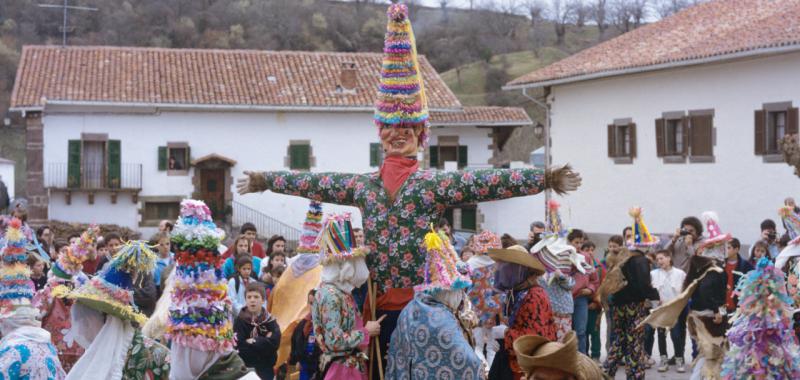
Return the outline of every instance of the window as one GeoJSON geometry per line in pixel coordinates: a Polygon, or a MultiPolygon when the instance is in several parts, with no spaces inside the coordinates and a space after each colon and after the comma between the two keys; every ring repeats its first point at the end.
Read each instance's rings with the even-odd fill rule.
{"type": "Polygon", "coordinates": [[[683,119],[672,119],[666,121],[666,155],[683,155],[683,119]]]}
{"type": "Polygon", "coordinates": [[[121,171],[121,140],[108,140],[107,134],[99,134],[83,133],[80,140],[68,140],[67,167],[67,188],[92,189],[119,188],[121,171]]]}
{"type": "Polygon", "coordinates": [[[608,131],[608,156],[614,159],[615,163],[632,163],[632,159],[636,156],[636,125],[629,119],[617,119],[614,124],[607,125],[608,131]]]}
{"type": "Polygon", "coordinates": [[[448,220],[448,221],[454,230],[458,230],[477,231],[478,223],[477,206],[466,206],[468,207],[452,208],[446,209],[443,217],[448,220]]]}
{"type": "Polygon", "coordinates": [[[370,143],[370,167],[380,167],[383,161],[384,157],[384,151],[381,143],[370,143]]]}
{"type": "Polygon", "coordinates": [[[461,169],[467,166],[468,160],[468,147],[461,145],[438,145],[429,147],[429,152],[430,168],[444,169],[445,163],[449,161],[458,163],[458,168],[461,169]]]}
{"type": "Polygon", "coordinates": [[[780,140],[787,135],[798,134],[798,108],[792,106],[791,102],[783,102],[781,103],[771,103],[763,105],[763,109],[755,111],[755,154],[763,156],[765,161],[770,162],[783,162],[780,149],[780,140]]]}
{"type": "Polygon", "coordinates": [[[164,146],[158,147],[158,170],[163,171],[167,171],[169,175],[188,175],[190,164],[190,149],[187,142],[171,142],[164,146]]]}
{"type": "Polygon", "coordinates": [[[311,147],[309,143],[291,143],[289,147],[289,168],[293,170],[310,170],[311,166],[311,147]]]}
{"type": "Polygon", "coordinates": [[[175,220],[179,217],[181,197],[165,196],[156,196],[152,197],[141,197],[142,207],[140,210],[141,216],[140,226],[157,226],[161,220],[175,220]]]}
{"type": "Polygon", "coordinates": [[[662,157],[665,163],[685,163],[687,159],[692,163],[714,162],[713,152],[714,140],[714,127],[713,123],[714,109],[688,111],[688,115],[683,111],[664,113],[662,118],[656,120],[656,134],[657,156],[662,157]]]}

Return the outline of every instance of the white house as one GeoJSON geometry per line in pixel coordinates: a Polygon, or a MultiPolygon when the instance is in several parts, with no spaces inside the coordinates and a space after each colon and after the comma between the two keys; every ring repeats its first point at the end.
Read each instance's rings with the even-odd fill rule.
{"type": "MultiPolygon", "coordinates": [[[[179,201],[187,196],[205,200],[218,219],[231,214],[233,225],[252,220],[263,234],[282,233],[291,239],[304,219],[307,200],[272,193],[242,196],[235,194],[235,179],[246,170],[308,170],[318,172],[368,172],[377,170],[382,158],[378,132],[372,121],[374,96],[380,75],[382,54],[138,48],[25,46],[12,97],[12,111],[24,113],[28,131],[27,187],[32,219],[113,223],[152,233],[159,220],[177,218],[179,201]]],[[[502,145],[516,126],[532,124],[525,111],[519,108],[463,107],[423,56],[421,60],[432,116],[431,146],[421,155],[430,166],[444,168],[446,161],[460,167],[492,165],[493,151],[502,145]]],[[[474,207],[453,211],[456,226],[475,229],[480,221],[474,207]]],[[[355,224],[360,224],[358,210],[349,208],[356,216],[355,224]]],[[[341,209],[327,206],[326,211],[341,209]]]]}
{"type": "Polygon", "coordinates": [[[583,187],[563,199],[566,223],[597,233],[618,233],[632,222],[626,211],[633,205],[642,205],[651,231],[674,233],[684,215],[698,216],[707,209],[718,212],[722,229],[741,239],[746,244],[758,239],[760,222],[767,218],[778,220],[777,210],[788,195],[800,196],[800,183],[780,156],[776,143],[781,136],[798,132],[798,106],[800,102],[800,5],[797,1],[754,0],[750,1],[716,0],[694,6],[658,22],[640,28],[509,82],[505,90],[523,90],[543,88],[549,108],[553,163],[571,163],[583,176],[583,187]]]}

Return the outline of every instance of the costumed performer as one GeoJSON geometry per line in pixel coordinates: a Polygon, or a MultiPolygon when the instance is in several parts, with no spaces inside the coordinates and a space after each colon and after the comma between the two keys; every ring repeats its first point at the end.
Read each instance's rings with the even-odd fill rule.
{"type": "Polygon", "coordinates": [[[276,363],[276,367],[283,365],[289,358],[291,349],[293,332],[298,323],[311,313],[307,300],[309,292],[320,284],[322,269],[320,265],[320,248],[315,242],[322,228],[322,220],[323,216],[321,203],[311,200],[302,229],[299,244],[296,250],[296,254],[290,261],[286,270],[275,285],[270,294],[267,308],[269,312],[277,321],[281,329],[281,341],[276,363]]]}
{"type": "Polygon", "coordinates": [[[537,279],[546,272],[546,267],[536,255],[530,253],[522,246],[516,245],[503,249],[489,249],[489,256],[498,263],[495,275],[495,284],[499,290],[506,292],[505,313],[508,317],[508,327],[504,335],[502,348],[498,351],[489,373],[489,379],[500,380],[519,380],[522,375],[522,370],[517,362],[512,343],[521,336],[530,334],[543,336],[551,340],[556,340],[557,332],[550,301],[546,291],[537,279]]]}
{"type": "Polygon", "coordinates": [[[651,307],[650,301],[659,301],[659,296],[657,290],[653,288],[650,273],[650,264],[645,254],[658,247],[659,239],[655,236],[651,235],[642,217],[642,209],[637,206],[628,211],[634,221],[633,226],[633,239],[627,242],[630,255],[620,266],[620,273],[624,285],[612,295],[612,309],[613,338],[604,367],[607,374],[614,378],[619,365],[624,365],[627,379],[643,379],[645,375],[647,357],[644,347],[645,340],[644,329],[640,324],[645,320],[651,307]]]}
{"type": "Polygon", "coordinates": [[[246,366],[234,349],[234,333],[232,327],[232,304],[227,295],[227,283],[221,272],[222,259],[218,249],[225,234],[213,222],[209,208],[201,201],[188,199],[181,202],[180,216],[172,232],[172,236],[176,265],[173,281],[172,302],[169,308],[170,316],[166,337],[171,340],[171,363],[170,380],[218,379],[223,380],[240,378],[248,374],[246,366]]]}
{"type": "Polygon", "coordinates": [[[539,283],[547,292],[550,299],[557,331],[557,337],[560,341],[572,328],[572,317],[574,310],[574,300],[572,294],[572,290],[575,285],[575,276],[572,274],[576,271],[584,274],[593,269],[584,256],[577,252],[576,248],[567,242],[568,230],[562,223],[559,211],[560,206],[557,201],[551,200],[547,206],[548,210],[546,230],[543,234],[543,238],[532,247],[531,251],[539,258],[546,268],[546,273],[538,279],[539,283]]]}
{"type": "Polygon", "coordinates": [[[561,194],[578,189],[581,181],[579,175],[567,166],[546,171],[534,168],[510,169],[489,169],[454,171],[418,170],[417,152],[426,146],[429,132],[428,107],[407,8],[405,4],[392,4],[387,11],[388,22],[375,117],[386,158],[378,172],[363,174],[290,172],[245,172],[246,177],[237,180],[237,190],[242,194],[267,191],[304,197],[324,202],[358,207],[362,215],[366,241],[372,253],[368,258],[372,278],[379,288],[377,298],[377,316],[388,315],[379,341],[384,353],[400,311],[413,297],[413,286],[423,283],[422,269],[425,258],[418,254],[427,226],[440,220],[447,208],[515,197],[533,195],[549,189],[561,194]]]}
{"type": "Polygon", "coordinates": [[[793,317],[793,323],[795,334],[800,340],[800,313],[796,312],[800,309],[800,214],[796,213],[796,208],[789,206],[781,208],[779,212],[790,240],[785,248],[780,252],[775,261],[775,267],[783,271],[787,276],[787,287],[789,294],[793,299],[794,310],[793,317]]]}
{"type": "Polygon", "coordinates": [[[514,349],[520,366],[528,379],[594,380],[611,379],[608,375],[604,374],[598,365],[586,355],[579,352],[577,338],[575,332],[570,332],[565,337],[563,342],[552,341],[542,336],[528,335],[518,338],[514,343],[514,349]]]}
{"type": "Polygon", "coordinates": [[[800,349],[792,328],[793,300],[787,293],[783,273],[766,258],[761,258],[756,269],[748,273],[738,285],[736,290],[740,301],[737,309],[732,318],[732,325],[727,333],[730,348],[724,359],[722,367],[722,378],[728,380],[753,379],[800,379],[800,349]]]}
{"type": "Polygon", "coordinates": [[[354,248],[354,241],[349,217],[335,214],[327,216],[317,243],[322,252],[322,263],[321,285],[316,293],[312,311],[312,318],[314,333],[321,350],[319,378],[326,380],[349,379],[366,379],[367,357],[365,353],[371,338],[380,334],[380,321],[369,321],[364,326],[351,291],[367,281],[369,274],[365,259],[367,252],[366,248],[354,248]]]}
{"type": "Polygon", "coordinates": [[[503,311],[505,300],[504,294],[496,289],[495,282],[496,263],[487,254],[489,249],[498,249],[502,247],[499,237],[490,231],[484,230],[473,238],[472,246],[476,254],[467,261],[471,271],[472,286],[468,291],[468,296],[478,317],[479,325],[472,331],[475,342],[475,352],[486,364],[489,369],[500,346],[497,339],[502,340],[506,326],[503,311]]]}
{"type": "Polygon", "coordinates": [[[118,252],[102,271],[86,283],[68,294],[67,298],[74,301],[71,314],[72,330],[75,341],[87,350],[76,363],[67,376],[67,380],[113,380],[126,379],[167,380],[170,369],[168,348],[143,335],[140,328],[147,319],[134,302],[134,285],[153,272],[157,256],[144,241],[128,241],[118,252]]]}
{"type": "Polygon", "coordinates": [[[4,337],[0,341],[0,379],[61,380],[66,376],[58,358],[56,348],[51,342],[51,334],[42,328],[38,318],[38,310],[32,306],[31,301],[34,295],[34,285],[30,278],[31,272],[26,262],[28,256],[26,246],[28,242],[22,229],[22,221],[13,217],[7,224],[7,228],[4,232],[5,245],[2,249],[2,262],[0,266],[0,334],[4,337]]]}
{"type": "Polygon", "coordinates": [[[100,230],[97,226],[91,225],[79,238],[71,244],[63,254],[59,254],[49,273],[49,277],[44,288],[35,295],[34,304],[39,309],[43,328],[51,334],[52,340],[58,351],[59,358],[66,372],[70,372],[72,367],[84,353],[84,348],[74,340],[74,335],[70,333],[71,325],[71,309],[74,301],[63,298],[71,291],[87,282],[89,278],[83,271],[83,264],[94,256],[96,240],[100,230]]]}
{"type": "Polygon", "coordinates": [[[692,339],[697,342],[697,356],[694,362],[692,378],[719,379],[724,355],[727,350],[725,338],[727,310],[725,306],[727,279],[722,264],[726,256],[726,243],[732,239],[731,235],[721,231],[716,214],[712,212],[704,212],[702,216],[706,222],[708,235],[698,246],[696,255],[690,258],[689,270],[684,281],[682,293],[676,298],[652,311],[644,322],[655,328],[671,328],[677,321],[679,316],[688,303],[689,307],[687,322],[688,331],[692,339]]]}
{"type": "Polygon", "coordinates": [[[430,231],[425,237],[425,242],[421,250],[427,257],[424,269],[424,283],[415,287],[415,297],[401,312],[389,346],[386,379],[393,380],[438,380],[443,379],[477,380],[486,378],[486,368],[484,362],[473,349],[472,331],[477,322],[477,317],[471,310],[465,291],[471,284],[468,265],[460,261],[447,235],[443,232],[430,231]]]}

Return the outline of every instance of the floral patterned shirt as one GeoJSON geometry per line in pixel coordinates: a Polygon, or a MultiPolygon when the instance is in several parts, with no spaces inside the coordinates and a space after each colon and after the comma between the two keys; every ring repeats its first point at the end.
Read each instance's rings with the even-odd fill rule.
{"type": "Polygon", "coordinates": [[[123,369],[123,379],[128,380],[166,380],[169,378],[170,368],[169,358],[171,353],[166,347],[147,337],[142,334],[141,330],[137,329],[134,334],[126,363],[123,369]]]}
{"type": "Polygon", "coordinates": [[[378,172],[365,174],[319,173],[303,173],[280,171],[263,173],[265,182],[256,185],[260,191],[269,190],[278,193],[300,196],[318,201],[358,207],[362,214],[366,241],[372,252],[367,259],[373,278],[380,287],[382,293],[391,288],[410,288],[423,282],[422,271],[425,257],[419,253],[419,248],[431,223],[436,223],[443,215],[447,207],[467,205],[482,202],[536,194],[544,190],[544,170],[525,168],[521,169],[487,169],[456,171],[419,170],[408,177],[392,201],[384,186],[378,172]]]}
{"type": "Polygon", "coordinates": [[[515,299],[519,300],[511,314],[509,321],[510,327],[505,331],[504,342],[504,348],[507,350],[512,371],[516,374],[521,374],[521,368],[517,362],[515,353],[513,347],[513,342],[518,338],[525,335],[539,335],[549,340],[556,341],[556,328],[554,322],[553,313],[547,293],[544,289],[538,286],[535,286],[525,291],[515,293],[515,299]]]}
{"type": "Polygon", "coordinates": [[[366,349],[369,339],[367,332],[363,327],[352,295],[344,292],[331,284],[322,284],[316,293],[312,311],[312,319],[314,332],[323,355],[321,366],[336,357],[346,357],[345,366],[360,367],[363,363],[353,354],[362,349],[366,349]]]}

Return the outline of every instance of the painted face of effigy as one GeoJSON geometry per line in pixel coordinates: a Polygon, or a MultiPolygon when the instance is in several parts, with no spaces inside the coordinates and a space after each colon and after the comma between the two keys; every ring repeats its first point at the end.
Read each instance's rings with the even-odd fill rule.
{"type": "Polygon", "coordinates": [[[381,143],[386,156],[415,156],[419,146],[419,136],[422,130],[409,127],[383,127],[380,132],[381,143]]]}

